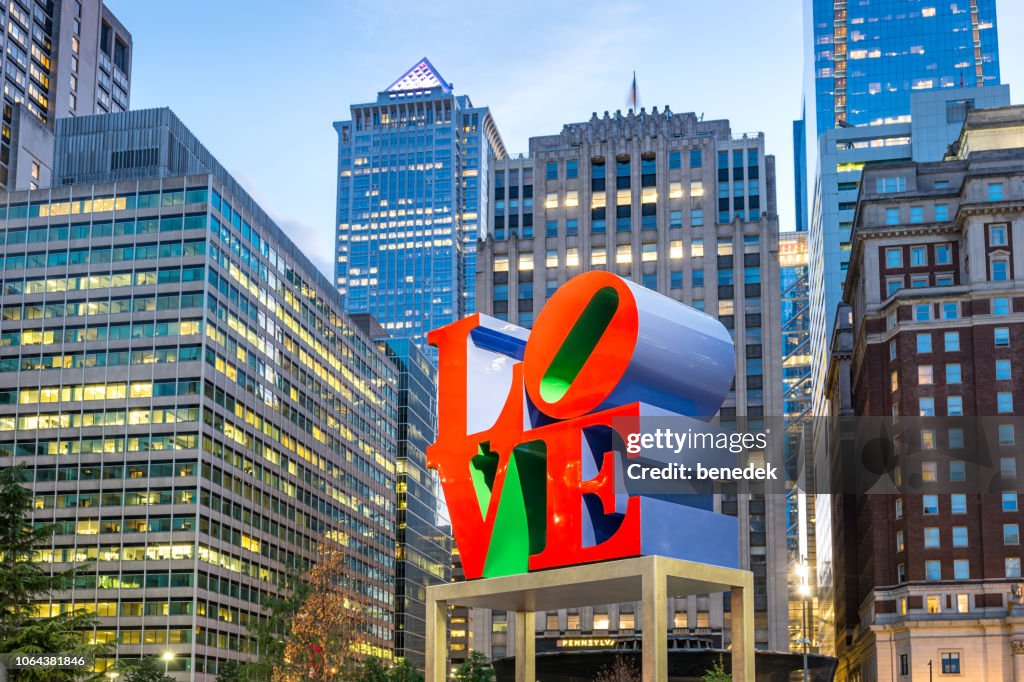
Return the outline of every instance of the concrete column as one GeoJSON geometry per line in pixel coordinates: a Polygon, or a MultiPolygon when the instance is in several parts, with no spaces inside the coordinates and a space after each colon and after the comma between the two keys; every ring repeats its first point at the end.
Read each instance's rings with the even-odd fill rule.
{"type": "Polygon", "coordinates": [[[668,678],[667,615],[665,605],[667,601],[667,581],[665,571],[659,562],[653,561],[646,567],[642,577],[642,682],[666,682],[668,678]]]}
{"type": "Polygon", "coordinates": [[[426,621],[425,682],[445,682],[447,675],[447,602],[433,599],[428,588],[426,602],[426,621]]]}
{"type": "Polygon", "coordinates": [[[1024,640],[1012,640],[1010,644],[1013,661],[1014,678],[1014,682],[1024,682],[1024,640]]]}
{"type": "Polygon", "coordinates": [[[536,677],[535,668],[536,657],[535,646],[535,634],[534,627],[535,613],[531,611],[515,611],[515,682],[535,682],[536,677]]]}
{"type": "Polygon", "coordinates": [[[746,586],[733,586],[731,590],[731,598],[732,678],[733,682],[754,682],[754,616],[752,578],[746,586]]]}

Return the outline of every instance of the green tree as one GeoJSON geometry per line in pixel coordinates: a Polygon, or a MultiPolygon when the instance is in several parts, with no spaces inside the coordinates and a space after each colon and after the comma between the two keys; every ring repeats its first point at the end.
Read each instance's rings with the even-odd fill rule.
{"type": "Polygon", "coordinates": [[[164,673],[164,664],[153,658],[146,658],[137,663],[125,665],[124,682],[175,682],[173,678],[164,673]]]}
{"type": "Polygon", "coordinates": [[[493,669],[486,655],[478,651],[471,650],[468,655],[467,659],[460,665],[455,674],[455,679],[461,682],[494,682],[495,678],[493,669]]]}
{"type": "Polygon", "coordinates": [[[263,598],[262,605],[268,615],[254,620],[248,631],[256,638],[258,654],[257,661],[242,664],[239,679],[249,682],[271,682],[275,667],[284,663],[284,654],[290,622],[308,596],[310,589],[308,584],[302,580],[302,572],[294,571],[288,577],[282,596],[263,598]]]}
{"type": "Polygon", "coordinates": [[[242,675],[242,666],[238,661],[232,660],[227,660],[221,662],[218,666],[218,673],[215,682],[244,682],[245,678],[242,675]]]}
{"type": "Polygon", "coordinates": [[[359,668],[357,680],[360,682],[389,682],[389,671],[381,662],[377,657],[370,657],[363,661],[359,668]]]}
{"type": "Polygon", "coordinates": [[[424,682],[424,676],[407,660],[403,659],[388,672],[387,682],[424,682]]]}
{"type": "Polygon", "coordinates": [[[720,653],[718,660],[706,673],[701,680],[704,682],[732,682],[732,676],[726,672],[722,655],[720,653]]]}
{"type": "MultiPolygon", "coordinates": [[[[91,632],[96,621],[93,615],[79,611],[39,617],[35,603],[47,600],[52,593],[70,589],[82,566],[51,574],[47,569],[48,564],[33,560],[36,549],[50,544],[54,529],[52,524],[32,524],[29,520],[33,495],[21,483],[26,477],[25,467],[0,468],[0,654],[60,653],[92,657],[105,653],[109,647],[89,643],[87,633],[91,632]]],[[[10,672],[10,682],[62,682],[96,676],[80,670],[30,670],[24,669],[10,672]]]]}

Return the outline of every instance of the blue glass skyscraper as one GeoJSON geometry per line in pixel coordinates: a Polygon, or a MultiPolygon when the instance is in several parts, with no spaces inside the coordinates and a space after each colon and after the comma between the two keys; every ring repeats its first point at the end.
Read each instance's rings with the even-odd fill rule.
{"type": "Polygon", "coordinates": [[[339,137],[339,165],[337,206],[336,283],[349,313],[371,313],[391,336],[410,339],[433,359],[433,349],[426,345],[426,333],[475,310],[476,240],[486,233],[488,164],[494,158],[504,158],[507,153],[487,107],[474,107],[467,96],[456,94],[425,57],[377,96],[376,102],[351,106],[351,120],[334,123],[339,137]]]}
{"type": "Polygon", "coordinates": [[[811,39],[813,89],[805,89],[805,97],[813,100],[816,137],[833,127],[905,122],[910,114],[910,93],[914,91],[958,87],[977,87],[999,83],[999,71],[996,24],[996,0],[872,0],[868,2],[848,2],[844,0],[807,0],[806,19],[811,23],[806,29],[811,39]]]}

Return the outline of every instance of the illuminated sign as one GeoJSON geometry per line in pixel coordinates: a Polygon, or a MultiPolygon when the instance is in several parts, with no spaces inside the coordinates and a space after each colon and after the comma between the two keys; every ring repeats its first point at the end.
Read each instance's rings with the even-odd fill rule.
{"type": "Polygon", "coordinates": [[[717,412],[732,383],[736,353],[730,335],[717,319],[605,271],[578,275],[558,290],[542,310],[532,331],[478,313],[431,332],[427,340],[438,349],[438,440],[427,449],[427,463],[439,472],[466,578],[492,577],[598,561],[654,554],[733,567],[738,565],[737,519],[712,512],[710,495],[672,498],[627,495],[622,485],[622,424],[637,424],[643,416],[708,418],[717,412]]]}
{"type": "Polygon", "coordinates": [[[612,638],[583,637],[581,638],[561,638],[556,641],[556,647],[561,648],[614,648],[616,640],[612,638]]]}

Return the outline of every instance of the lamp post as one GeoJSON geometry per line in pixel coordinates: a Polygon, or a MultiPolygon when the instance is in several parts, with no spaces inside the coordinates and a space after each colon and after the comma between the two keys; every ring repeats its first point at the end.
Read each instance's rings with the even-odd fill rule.
{"type": "Polygon", "coordinates": [[[161,655],[161,659],[165,662],[165,676],[168,672],[169,668],[169,664],[174,658],[174,653],[170,651],[166,651],[161,655]]]}
{"type": "Polygon", "coordinates": [[[809,678],[808,661],[808,656],[810,640],[808,636],[808,600],[810,595],[809,574],[809,568],[805,560],[802,560],[798,566],[797,571],[800,581],[799,589],[802,600],[802,637],[798,643],[802,644],[802,658],[803,682],[808,682],[809,678]]]}

